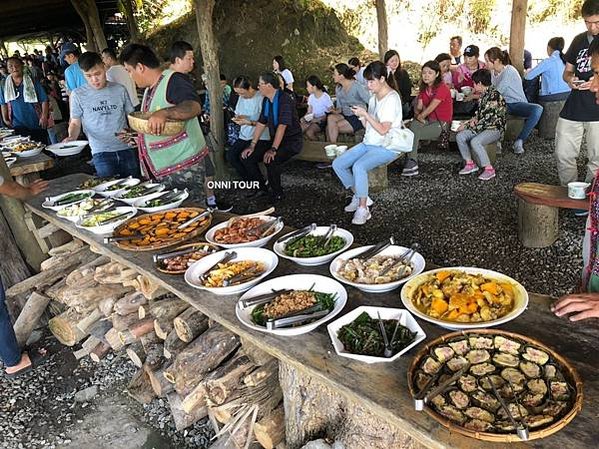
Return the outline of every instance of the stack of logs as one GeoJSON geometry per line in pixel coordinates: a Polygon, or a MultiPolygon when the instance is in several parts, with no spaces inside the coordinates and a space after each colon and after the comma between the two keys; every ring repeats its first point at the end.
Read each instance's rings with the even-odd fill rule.
{"type": "Polygon", "coordinates": [[[24,343],[48,305],[53,316],[48,322],[49,329],[58,340],[65,345],[78,348],[73,353],[78,360],[88,356],[97,363],[111,351],[123,351],[139,369],[128,386],[128,394],[141,403],[148,403],[157,397],[166,398],[170,406],[176,429],[180,431],[209,415],[219,437],[226,438],[229,447],[247,448],[255,440],[265,448],[273,448],[284,440],[284,418],[277,360],[248,343],[242,343],[238,337],[132,269],[94,253],[80,241],[75,240],[54,250],[54,255],[44,262],[40,273],[12,287],[7,292],[8,297],[32,291],[15,325],[20,343],[24,343]]]}

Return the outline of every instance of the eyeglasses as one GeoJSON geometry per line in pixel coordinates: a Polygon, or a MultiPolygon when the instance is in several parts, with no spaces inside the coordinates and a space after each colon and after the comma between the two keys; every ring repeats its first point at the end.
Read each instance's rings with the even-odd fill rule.
{"type": "Polygon", "coordinates": [[[586,25],[599,25],[599,21],[588,21],[586,20],[584,21],[586,25]]]}

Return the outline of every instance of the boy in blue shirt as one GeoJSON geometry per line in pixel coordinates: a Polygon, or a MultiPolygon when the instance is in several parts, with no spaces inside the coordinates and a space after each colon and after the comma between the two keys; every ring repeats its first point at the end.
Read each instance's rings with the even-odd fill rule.
{"type": "Polygon", "coordinates": [[[63,51],[64,59],[70,66],[64,71],[65,82],[68,94],[70,95],[73,90],[88,83],[79,65],[78,60],[80,54],[78,48],[68,48],[67,50],[63,51]]]}

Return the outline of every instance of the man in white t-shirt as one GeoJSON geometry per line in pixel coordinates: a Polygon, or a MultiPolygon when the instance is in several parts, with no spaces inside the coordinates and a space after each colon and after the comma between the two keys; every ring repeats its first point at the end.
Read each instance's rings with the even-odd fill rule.
{"type": "Polygon", "coordinates": [[[118,61],[116,54],[112,49],[107,48],[102,51],[101,57],[106,69],[106,80],[123,85],[126,89],[129,95],[132,104],[135,109],[140,103],[135,84],[133,80],[123,66],[118,61]]]}

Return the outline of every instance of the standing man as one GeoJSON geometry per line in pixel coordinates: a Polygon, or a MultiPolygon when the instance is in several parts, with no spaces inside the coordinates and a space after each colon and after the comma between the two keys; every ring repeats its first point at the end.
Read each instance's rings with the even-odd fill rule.
{"type": "Polygon", "coordinates": [[[260,76],[258,86],[260,92],[264,98],[262,105],[261,114],[255,128],[251,144],[242,154],[242,158],[246,159],[253,153],[260,138],[267,126],[273,142],[271,148],[264,153],[263,161],[267,168],[269,186],[271,190],[272,201],[277,202],[285,199],[281,183],[281,176],[283,168],[283,164],[302,151],[303,143],[303,134],[297,113],[295,102],[291,96],[286,94],[280,90],[280,83],[277,75],[273,72],[265,72],[260,76]]]}
{"type": "Polygon", "coordinates": [[[88,138],[92,153],[92,160],[98,177],[124,177],[131,176],[140,177],[139,161],[135,150],[115,136],[127,127],[127,114],[134,111],[127,90],[120,84],[107,81],[106,69],[99,54],[92,52],[87,52],[81,55],[79,63],[86,79],[87,83],[73,91],[70,98],[70,105],[71,117],[68,130],[68,137],[64,139],[65,142],[77,140],[81,132],[82,127],[88,138]]]}
{"type": "Polygon", "coordinates": [[[452,70],[458,67],[463,61],[462,54],[461,50],[463,41],[461,36],[453,36],[450,40],[450,47],[451,65],[452,70]]]}
{"type": "Polygon", "coordinates": [[[117,57],[113,49],[105,48],[102,52],[102,60],[106,68],[106,77],[108,81],[120,84],[126,88],[133,107],[136,108],[140,103],[137,93],[135,83],[121,64],[119,64],[117,57]]]}
{"type": "Polygon", "coordinates": [[[61,58],[65,60],[69,64],[64,73],[65,83],[68,96],[77,88],[83,85],[87,82],[79,65],[78,61],[80,53],[78,49],[72,44],[71,45],[65,44],[66,48],[63,47],[61,54],[61,58]]]}
{"type": "Polygon", "coordinates": [[[23,62],[19,58],[10,57],[7,64],[9,73],[0,92],[0,102],[3,120],[7,127],[14,128],[16,133],[24,136],[28,136],[37,141],[44,143],[48,142],[47,130],[49,117],[49,106],[47,94],[39,82],[34,80],[24,72],[23,62]]]}
{"type": "Polygon", "coordinates": [[[556,147],[555,154],[560,182],[563,186],[578,179],[577,161],[583,136],[586,131],[586,140],[588,155],[586,181],[591,182],[599,166],[599,107],[595,102],[594,92],[590,91],[592,74],[591,57],[589,53],[589,46],[595,36],[599,35],[599,0],[586,0],[582,6],[581,13],[585,23],[587,31],[576,36],[572,42],[565,56],[566,62],[563,79],[572,89],[560,114],[556,128],[556,147]]]}
{"type": "MultiPolygon", "coordinates": [[[[171,47],[170,52],[170,69],[176,72],[189,76],[193,69],[195,61],[193,47],[188,42],[182,41],[175,41],[171,47]]],[[[232,206],[219,201],[218,203],[213,189],[208,186],[213,182],[216,171],[209,153],[204,159],[205,180],[204,181],[204,192],[206,196],[206,206],[217,209],[223,212],[228,212],[232,210],[232,206]]],[[[209,98],[207,93],[206,98],[209,98]]]]}
{"type": "Polygon", "coordinates": [[[197,117],[201,112],[200,99],[188,77],[169,69],[163,71],[160,67],[160,62],[152,49],[147,46],[139,44],[129,44],[121,53],[120,60],[139,88],[146,88],[141,107],[142,112],[151,113],[147,123],[152,133],[139,135],[139,156],[143,172],[164,183],[170,188],[189,188],[190,197],[197,202],[203,197],[202,188],[204,181],[204,165],[202,161],[209,152],[197,117]],[[161,136],[167,120],[185,121],[184,131],[174,136],[161,136]]]}
{"type": "MultiPolygon", "coordinates": [[[[19,348],[10,317],[5,301],[5,291],[0,278],[0,360],[4,363],[6,376],[12,378],[16,377],[29,371],[33,368],[32,362],[29,356],[26,352],[22,352],[19,348]]],[[[46,189],[48,185],[47,181],[37,180],[25,187],[9,179],[5,179],[0,175],[0,195],[3,195],[23,200],[29,197],[37,195],[46,189]]]]}

